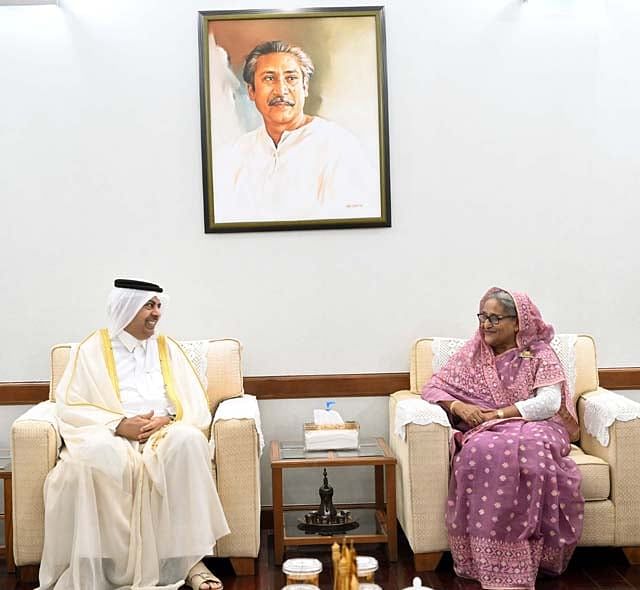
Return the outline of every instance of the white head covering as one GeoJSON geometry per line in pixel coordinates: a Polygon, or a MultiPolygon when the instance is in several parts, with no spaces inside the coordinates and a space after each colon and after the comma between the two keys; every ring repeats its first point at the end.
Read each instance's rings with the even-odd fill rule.
{"type": "Polygon", "coordinates": [[[165,294],[150,290],[134,289],[129,288],[113,287],[109,295],[107,305],[107,309],[109,325],[109,332],[112,338],[117,336],[134,318],[138,312],[148,301],[154,297],[158,298],[164,306],[168,301],[169,297],[165,294]]]}

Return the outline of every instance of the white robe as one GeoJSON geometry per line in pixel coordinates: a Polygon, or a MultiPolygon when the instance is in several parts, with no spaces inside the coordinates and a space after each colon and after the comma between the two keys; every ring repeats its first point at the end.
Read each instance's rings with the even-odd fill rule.
{"type": "Polygon", "coordinates": [[[124,414],[119,398],[117,377],[108,340],[97,331],[82,342],[70,360],[56,392],[56,400],[60,431],[65,443],[60,460],[45,481],[45,538],[40,574],[40,590],[139,590],[180,588],[190,567],[212,551],[217,539],[230,533],[211,474],[211,462],[206,435],[211,418],[205,393],[189,362],[178,345],[167,338],[161,361],[168,395],[177,407],[177,421],[154,434],[140,451],[137,444],[113,434],[107,425],[124,414]]]}

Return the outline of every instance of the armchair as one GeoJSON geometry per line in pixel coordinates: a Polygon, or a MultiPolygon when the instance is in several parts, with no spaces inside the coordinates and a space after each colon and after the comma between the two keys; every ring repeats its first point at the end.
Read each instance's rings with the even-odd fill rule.
{"type": "MultiPolygon", "coordinates": [[[[571,456],[583,474],[582,490],[585,500],[584,527],[580,546],[618,546],[623,548],[630,563],[640,564],[640,444],[640,418],[614,422],[609,429],[610,439],[608,446],[603,445],[585,430],[584,419],[587,400],[596,400],[613,394],[599,387],[594,340],[589,336],[579,335],[575,343],[575,400],[580,423],[580,440],[572,446],[571,456]]],[[[447,497],[449,477],[449,428],[435,423],[421,425],[413,423],[407,424],[404,441],[395,431],[396,415],[399,402],[408,399],[418,399],[421,388],[431,377],[433,370],[433,338],[417,340],[412,348],[410,363],[410,391],[400,391],[391,395],[389,401],[390,445],[396,455],[398,463],[397,490],[397,508],[399,521],[414,553],[416,571],[428,571],[436,568],[444,550],[448,550],[448,539],[443,514],[447,497]]]]}
{"type": "MultiPolygon", "coordinates": [[[[13,541],[16,566],[37,566],[41,559],[44,535],[44,510],[43,487],[46,476],[56,463],[60,440],[55,424],[54,414],[55,390],[69,359],[71,344],[53,346],[51,353],[51,376],[49,400],[33,408],[12,426],[11,433],[13,483],[13,541]]],[[[252,418],[214,420],[210,434],[215,449],[212,464],[212,472],[231,533],[217,542],[214,555],[220,557],[229,557],[237,575],[253,575],[260,544],[260,499],[259,440],[258,427],[252,418]]],[[[206,348],[207,393],[212,413],[229,399],[244,397],[241,358],[241,345],[237,340],[226,339],[203,342],[206,348]]],[[[247,403],[254,398],[246,397],[247,403]]]]}

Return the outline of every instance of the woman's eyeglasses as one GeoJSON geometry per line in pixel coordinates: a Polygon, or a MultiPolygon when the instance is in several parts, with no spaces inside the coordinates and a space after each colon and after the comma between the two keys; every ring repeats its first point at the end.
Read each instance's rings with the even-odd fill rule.
{"type": "Polygon", "coordinates": [[[500,315],[492,314],[488,315],[484,313],[478,313],[477,317],[480,323],[483,324],[488,320],[492,326],[497,326],[502,319],[509,318],[514,318],[518,316],[512,315],[500,315]]]}

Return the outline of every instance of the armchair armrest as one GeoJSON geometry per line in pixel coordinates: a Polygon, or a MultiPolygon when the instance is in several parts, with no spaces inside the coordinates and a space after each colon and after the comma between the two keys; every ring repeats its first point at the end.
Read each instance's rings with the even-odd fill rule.
{"type": "Polygon", "coordinates": [[[584,452],[601,458],[609,464],[611,479],[611,499],[615,507],[615,544],[619,546],[640,546],[640,531],[637,525],[640,520],[640,506],[637,502],[637,491],[640,486],[640,418],[624,421],[614,421],[609,428],[609,444],[605,447],[593,436],[586,431],[584,423],[585,410],[588,401],[595,401],[600,397],[604,398],[615,394],[602,388],[585,394],[578,401],[578,412],[581,430],[580,444],[584,452]]]}
{"type": "Polygon", "coordinates": [[[216,547],[217,556],[249,557],[254,558],[258,555],[260,544],[260,447],[259,418],[220,418],[217,411],[211,430],[211,439],[214,450],[214,468],[218,492],[228,523],[232,533],[219,540],[216,547]]]}
{"type": "Polygon", "coordinates": [[[446,550],[448,546],[447,533],[443,516],[447,498],[449,478],[449,428],[437,423],[422,425],[410,423],[406,425],[406,441],[394,433],[397,405],[400,401],[408,399],[419,399],[418,395],[409,391],[398,391],[389,397],[389,432],[390,446],[396,456],[400,472],[397,478],[397,487],[398,517],[412,548],[415,553],[428,553],[446,550]]]}
{"type": "Polygon", "coordinates": [[[16,565],[20,566],[39,563],[42,552],[44,533],[44,507],[43,488],[46,477],[57,461],[59,446],[59,435],[53,421],[46,416],[53,416],[54,402],[42,402],[22,416],[12,425],[10,437],[12,452],[13,522],[14,553],[16,565]]]}

